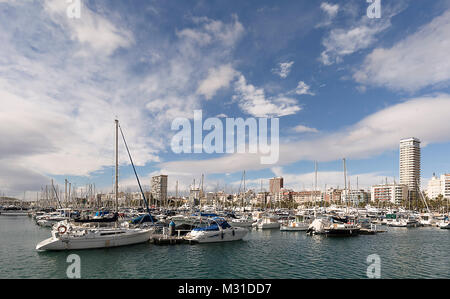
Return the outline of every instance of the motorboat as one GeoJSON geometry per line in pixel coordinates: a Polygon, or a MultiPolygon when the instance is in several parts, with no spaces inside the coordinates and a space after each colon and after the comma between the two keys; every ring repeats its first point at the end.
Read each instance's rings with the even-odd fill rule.
{"type": "Polygon", "coordinates": [[[234,227],[229,224],[224,218],[219,217],[215,217],[201,223],[196,223],[196,227],[184,237],[186,240],[191,241],[197,243],[203,243],[222,242],[242,240],[247,234],[248,230],[244,228],[240,227],[234,227]]]}
{"type": "Polygon", "coordinates": [[[3,207],[0,211],[0,215],[7,216],[28,216],[29,211],[28,210],[24,208],[18,207],[11,205],[12,206],[3,207]]]}
{"type": "Polygon", "coordinates": [[[281,224],[280,231],[306,231],[310,225],[311,221],[306,220],[304,215],[297,214],[296,216],[295,214],[295,219],[285,224],[281,224]]]}
{"type": "Polygon", "coordinates": [[[448,222],[443,222],[445,221],[439,223],[439,228],[442,229],[450,229],[450,222],[446,221],[448,222]]]}
{"type": "Polygon", "coordinates": [[[398,218],[388,223],[388,226],[395,227],[416,227],[420,226],[420,222],[414,217],[411,216],[407,218],[398,218]]]}
{"type": "Polygon", "coordinates": [[[119,227],[107,228],[90,228],[79,226],[75,226],[67,221],[63,221],[55,225],[51,233],[51,237],[37,244],[36,250],[47,250],[51,251],[58,250],[73,250],[84,249],[107,248],[143,243],[149,241],[153,230],[151,229],[131,228],[127,227],[128,222],[119,227]]]}
{"type": "Polygon", "coordinates": [[[252,224],[252,226],[258,229],[279,229],[280,227],[280,223],[278,222],[278,218],[273,216],[264,216],[260,219],[258,219],[258,221],[252,224]]]}
{"type": "Polygon", "coordinates": [[[420,215],[419,222],[421,226],[432,226],[436,225],[437,221],[436,220],[431,213],[424,213],[420,215]]]}
{"type": "Polygon", "coordinates": [[[250,217],[242,217],[240,218],[232,219],[230,223],[231,226],[236,227],[252,227],[254,220],[250,217]]]}
{"type": "Polygon", "coordinates": [[[319,217],[315,219],[314,219],[310,225],[309,226],[306,232],[310,235],[323,234],[327,233],[326,232],[326,230],[330,225],[331,223],[328,217],[319,217]]]}
{"type": "Polygon", "coordinates": [[[307,230],[307,234],[312,235],[321,234],[329,236],[354,236],[359,234],[361,227],[355,223],[349,221],[348,217],[328,216],[317,218],[311,223],[307,230]]]}
{"type": "Polygon", "coordinates": [[[325,234],[328,236],[354,236],[359,234],[361,228],[362,227],[357,224],[349,221],[348,217],[340,218],[342,217],[331,217],[331,222],[328,228],[325,229],[325,234]]]}

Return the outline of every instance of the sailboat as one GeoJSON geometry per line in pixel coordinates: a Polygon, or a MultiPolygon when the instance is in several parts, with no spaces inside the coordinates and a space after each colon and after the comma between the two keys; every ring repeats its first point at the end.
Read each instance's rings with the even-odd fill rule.
{"type": "MultiPolygon", "coordinates": [[[[63,250],[84,249],[105,248],[122,246],[143,243],[150,240],[153,228],[131,228],[129,223],[125,222],[118,226],[116,221],[116,227],[103,228],[97,227],[93,228],[73,225],[74,224],[67,221],[63,221],[54,226],[51,237],[37,244],[36,250],[63,250]]],[[[118,134],[119,122],[115,119],[116,129],[116,173],[115,188],[116,208],[118,213],[118,134]]],[[[126,147],[142,193],[147,206],[147,210],[149,213],[148,205],[143,192],[128,149],[122,130],[121,129],[122,136],[126,147]]]]}

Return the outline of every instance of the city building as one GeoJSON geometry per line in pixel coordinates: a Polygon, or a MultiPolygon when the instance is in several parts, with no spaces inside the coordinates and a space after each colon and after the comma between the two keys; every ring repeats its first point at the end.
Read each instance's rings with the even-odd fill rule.
{"type": "Polygon", "coordinates": [[[321,193],[321,200],[324,201],[331,202],[338,202],[342,200],[343,192],[343,191],[344,190],[331,188],[321,193]]]}
{"type": "Polygon", "coordinates": [[[317,201],[318,203],[321,199],[321,191],[300,191],[298,192],[292,192],[292,199],[297,203],[301,204],[307,202],[312,202],[317,201]]]}
{"type": "Polygon", "coordinates": [[[283,187],[283,178],[281,177],[278,177],[270,179],[269,184],[270,182],[269,190],[272,195],[274,195],[280,192],[280,191],[283,187]]]}
{"type": "Polygon", "coordinates": [[[434,173],[433,176],[429,182],[428,183],[426,193],[428,198],[431,199],[435,199],[440,195],[441,195],[446,198],[450,198],[450,174],[443,174],[438,178],[434,173]]]}
{"type": "Polygon", "coordinates": [[[407,185],[397,184],[383,184],[381,185],[375,185],[371,187],[371,201],[374,202],[378,201],[385,202],[389,201],[390,202],[399,205],[408,198],[408,190],[409,190],[407,185]]]}
{"type": "Polygon", "coordinates": [[[443,194],[442,189],[441,178],[438,178],[433,172],[433,175],[431,179],[428,182],[426,193],[428,198],[430,199],[434,199],[438,197],[439,195],[443,194]]]}
{"type": "Polygon", "coordinates": [[[449,174],[445,174],[441,175],[441,181],[442,193],[444,197],[445,198],[450,199],[450,172],[449,174]]]}
{"type": "Polygon", "coordinates": [[[361,189],[359,190],[342,190],[342,191],[341,195],[344,202],[347,202],[353,205],[357,205],[360,203],[368,203],[371,197],[371,193],[361,189]]]}
{"type": "Polygon", "coordinates": [[[168,197],[167,196],[168,176],[166,175],[161,175],[157,176],[153,176],[151,180],[151,192],[153,200],[153,202],[157,205],[162,206],[167,205],[167,201],[168,197]]]}
{"type": "Polygon", "coordinates": [[[420,140],[416,138],[408,138],[400,140],[400,157],[399,161],[400,179],[400,184],[408,186],[409,192],[408,199],[416,199],[418,195],[417,191],[419,190],[420,182],[421,160],[420,140]]]}

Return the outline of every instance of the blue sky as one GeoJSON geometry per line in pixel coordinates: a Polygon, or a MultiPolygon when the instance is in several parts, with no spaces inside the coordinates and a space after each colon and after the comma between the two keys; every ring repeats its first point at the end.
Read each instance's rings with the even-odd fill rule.
{"type": "MultiPolygon", "coordinates": [[[[208,189],[237,190],[244,169],[250,186],[267,188],[269,177],[284,175],[286,186],[297,190],[313,186],[314,159],[319,162],[319,187],[343,186],[342,157],[346,158],[351,184],[366,187],[384,180],[398,179],[398,143],[401,138],[413,136],[422,140],[422,185],[435,173],[450,172],[450,92],[449,88],[450,72],[450,1],[381,1],[382,18],[370,20],[365,13],[369,4],[362,0],[344,1],[160,1],[134,0],[82,1],[81,19],[68,19],[66,11],[69,4],[60,0],[32,1],[0,0],[0,99],[2,106],[0,113],[0,191],[14,196],[27,190],[31,199],[52,178],[62,185],[65,177],[78,186],[94,182],[98,189],[111,190],[114,158],[114,117],[119,118],[142,179],[147,186],[152,175],[163,173],[169,175],[169,189],[173,190],[177,179],[181,190],[186,190],[195,178],[197,182],[204,173],[208,189]],[[192,118],[195,109],[202,109],[204,118],[225,115],[233,118],[280,117],[280,161],[274,165],[260,165],[258,155],[243,154],[174,154],[169,142],[176,132],[170,129],[171,122],[178,117],[192,118]]],[[[137,187],[122,146],[120,176],[122,189],[137,187]]]]}

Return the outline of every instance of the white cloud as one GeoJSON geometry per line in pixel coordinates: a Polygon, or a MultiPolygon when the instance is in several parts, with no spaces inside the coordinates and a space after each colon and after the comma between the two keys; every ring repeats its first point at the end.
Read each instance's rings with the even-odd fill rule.
{"type": "Polygon", "coordinates": [[[273,69],[272,68],[272,72],[276,74],[282,78],[286,78],[289,74],[294,63],[294,61],[289,61],[291,62],[287,62],[279,63],[277,68],[273,69]]]}
{"type": "Polygon", "coordinates": [[[450,10],[448,10],[441,15],[437,17],[413,34],[400,41],[390,48],[377,48],[367,56],[360,70],[356,71],[353,77],[357,82],[369,85],[382,86],[397,90],[415,91],[430,85],[443,84],[448,85],[450,78],[450,61],[448,58],[450,51],[450,10]]]}
{"type": "Polygon", "coordinates": [[[303,125],[299,125],[295,127],[294,126],[293,130],[298,133],[318,133],[319,131],[317,129],[308,127],[303,125]]]}
{"type": "Polygon", "coordinates": [[[325,19],[320,23],[316,25],[317,28],[322,27],[329,26],[332,22],[332,21],[336,16],[339,10],[339,5],[337,4],[331,4],[326,2],[322,2],[320,6],[321,9],[326,15],[325,19]]]}
{"type": "Polygon", "coordinates": [[[54,22],[70,32],[70,37],[83,45],[88,45],[89,49],[82,48],[78,53],[80,55],[89,55],[91,50],[102,53],[106,55],[111,55],[117,49],[123,47],[128,47],[135,41],[132,33],[124,29],[117,26],[102,16],[92,11],[83,4],[81,8],[81,16],[80,21],[75,21],[67,17],[67,9],[69,5],[66,1],[54,0],[45,0],[44,7],[52,18],[54,22]]]}
{"type": "Polygon", "coordinates": [[[236,43],[243,35],[245,31],[243,25],[239,21],[237,15],[233,15],[232,18],[233,19],[232,23],[228,24],[218,20],[213,20],[206,17],[199,17],[193,18],[194,22],[202,25],[201,29],[194,29],[188,28],[178,31],[177,34],[179,37],[184,38],[191,43],[201,46],[205,46],[217,41],[228,47],[233,47],[236,43]]]}
{"type": "MultiPolygon", "coordinates": [[[[450,123],[447,118],[450,113],[450,94],[438,94],[437,95],[414,98],[384,109],[366,117],[352,126],[318,137],[300,141],[280,144],[280,158],[277,165],[284,165],[302,160],[333,161],[345,157],[351,159],[360,159],[373,157],[381,154],[387,150],[393,150],[398,148],[399,140],[405,137],[414,136],[422,140],[422,146],[432,143],[450,141],[450,123]]],[[[267,168],[267,165],[261,165],[258,154],[232,154],[218,158],[198,161],[182,161],[162,163],[163,167],[170,170],[187,171],[192,168],[205,173],[231,173],[244,170],[258,170],[267,168]]]]}
{"type": "Polygon", "coordinates": [[[223,65],[217,68],[211,68],[208,72],[207,78],[200,82],[197,92],[199,94],[204,95],[207,100],[211,99],[216,93],[219,89],[228,87],[237,74],[231,65],[227,64],[228,65],[223,65]]]}
{"type": "Polygon", "coordinates": [[[329,65],[341,62],[344,56],[346,56],[367,48],[372,45],[377,41],[377,36],[391,26],[391,18],[404,9],[403,3],[395,3],[391,5],[383,5],[383,17],[378,19],[371,19],[364,15],[358,20],[351,22],[351,26],[344,28],[333,28],[329,33],[322,41],[322,43],[325,48],[318,59],[325,65],[329,65]]]}
{"type": "Polygon", "coordinates": [[[310,86],[305,83],[306,82],[300,81],[299,81],[295,91],[296,94],[301,95],[305,94],[314,96],[315,95],[314,93],[310,91],[310,86]]]}
{"type": "MultiPolygon", "coordinates": [[[[114,164],[114,117],[119,118],[136,166],[160,160],[158,154],[170,145],[167,133],[171,120],[178,116],[191,115],[193,110],[199,107],[202,99],[196,94],[198,83],[209,70],[217,65],[227,65],[230,60],[231,42],[237,42],[243,28],[235,16],[230,24],[211,20],[193,27],[192,31],[207,32],[215,37],[206,56],[193,41],[184,37],[160,43],[156,49],[147,44],[149,52],[159,59],[152,61],[151,71],[137,76],[131,71],[129,61],[114,56],[116,50],[122,47],[126,54],[134,54],[135,48],[130,46],[134,39],[120,19],[111,20],[84,7],[81,20],[68,20],[59,3],[66,7],[65,1],[55,2],[49,1],[43,4],[36,2],[0,11],[0,17],[6,20],[13,10],[14,22],[5,22],[0,28],[0,37],[3,42],[0,48],[0,95],[2,106],[0,110],[0,139],[9,141],[0,143],[0,169],[5,170],[15,166],[21,171],[13,172],[16,176],[7,176],[0,170],[0,184],[7,187],[10,192],[19,191],[14,189],[36,191],[36,184],[42,185],[52,175],[65,175],[88,176],[114,164]],[[34,178],[35,183],[29,184],[32,180],[24,179],[28,187],[13,182],[20,181],[20,176],[34,178]],[[83,22],[93,25],[92,32],[84,32],[83,22]],[[96,34],[106,36],[96,38],[96,34]]],[[[119,158],[122,166],[130,163],[122,146],[119,158]]]]}
{"type": "Polygon", "coordinates": [[[248,83],[242,73],[235,84],[235,90],[237,94],[233,98],[238,101],[241,109],[246,113],[256,117],[279,117],[294,114],[301,110],[301,108],[295,99],[282,96],[270,98],[266,98],[264,89],[256,87],[248,83]]]}

